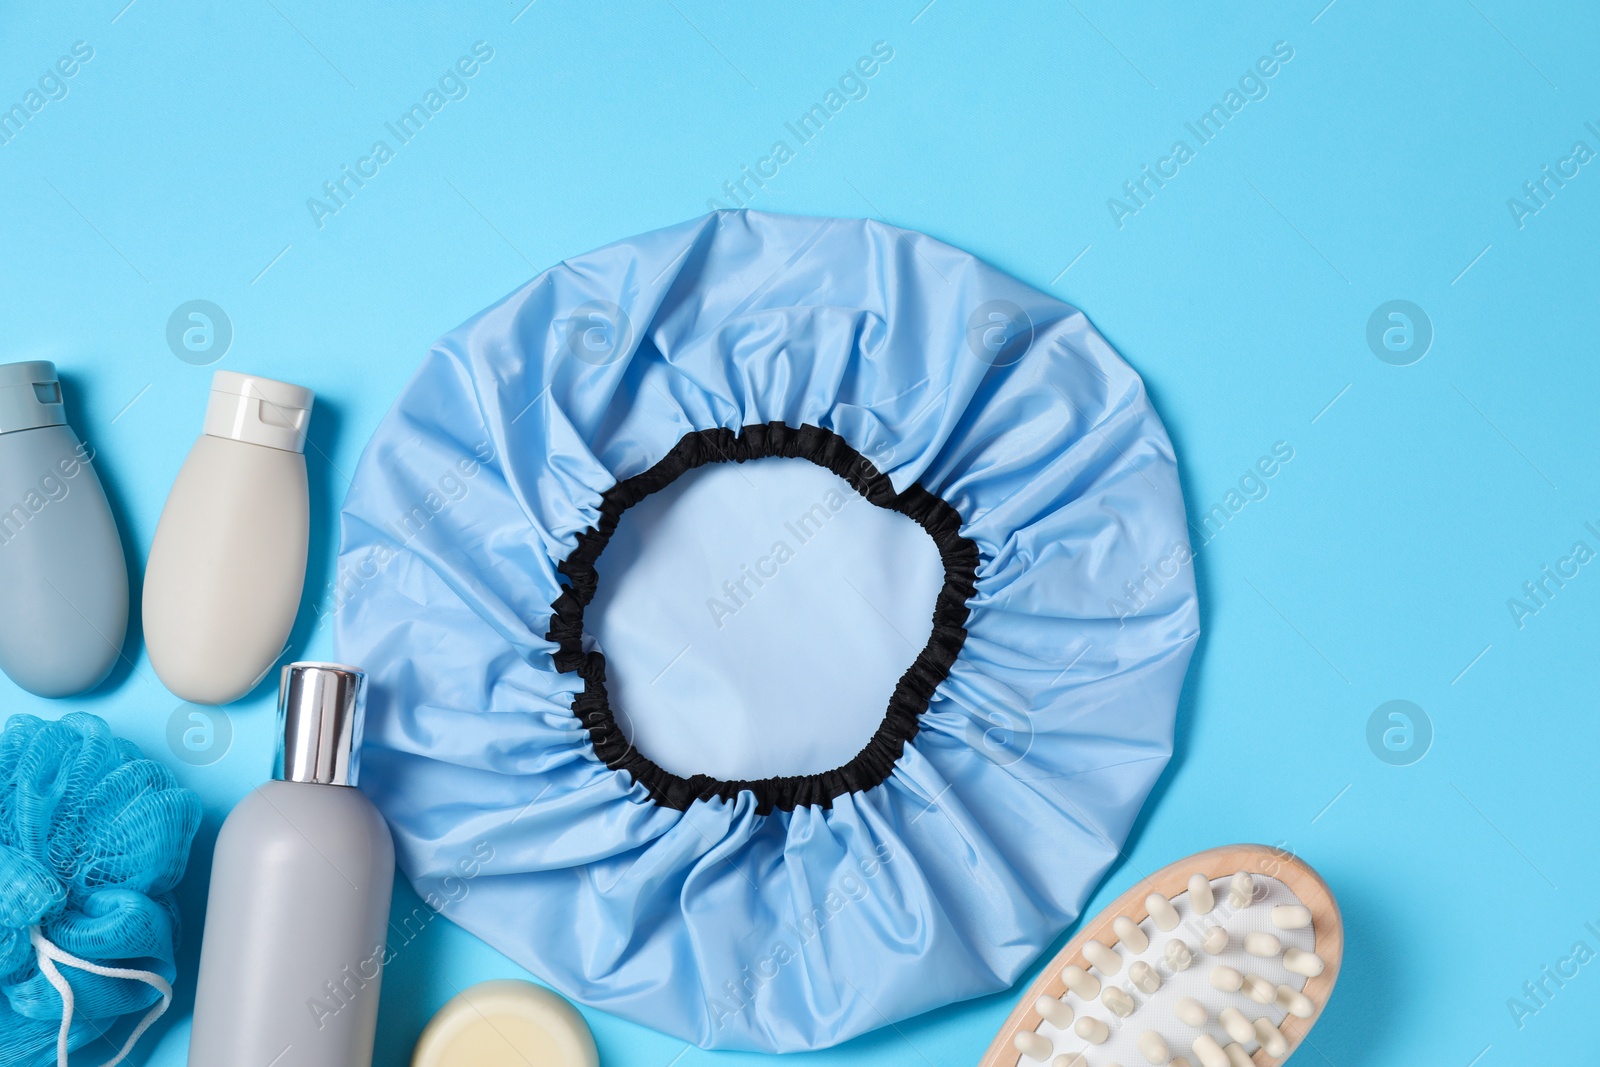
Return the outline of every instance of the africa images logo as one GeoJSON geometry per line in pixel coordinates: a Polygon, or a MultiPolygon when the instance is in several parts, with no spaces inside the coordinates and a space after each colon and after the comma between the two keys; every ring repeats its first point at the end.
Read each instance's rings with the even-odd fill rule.
{"type": "Polygon", "coordinates": [[[387,137],[376,139],[367,153],[356,160],[353,169],[350,164],[343,164],[337,176],[323,183],[322,194],[307,199],[306,206],[317,229],[324,229],[327,219],[340,213],[366,184],[380,174],[382,167],[396,158],[398,149],[410,143],[449,102],[465,100],[470,90],[469,82],[495,57],[495,49],[483,40],[472,44],[470,56],[464,55],[442,73],[420,98],[393,120],[383,124],[387,137]]]}
{"type": "Polygon", "coordinates": [[[1271,91],[1269,83],[1295,56],[1295,50],[1289,42],[1281,40],[1272,45],[1271,55],[1263,55],[1237,79],[1235,87],[1228,88],[1220,99],[1183,126],[1190,139],[1176,138],[1166,154],[1151,164],[1143,165],[1138,176],[1123,183],[1121,195],[1108,198],[1106,203],[1111,219],[1119,231],[1125,227],[1125,220],[1138,214],[1168,182],[1177,178],[1182,168],[1196,158],[1199,150],[1220,135],[1228,123],[1242,112],[1249,103],[1265,100],[1271,91]]]}

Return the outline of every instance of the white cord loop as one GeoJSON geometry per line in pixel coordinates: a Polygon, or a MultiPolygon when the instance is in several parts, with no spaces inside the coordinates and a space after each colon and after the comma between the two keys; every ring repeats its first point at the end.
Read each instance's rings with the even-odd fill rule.
{"type": "Polygon", "coordinates": [[[36,951],[41,972],[61,996],[63,1003],[63,1016],[57,1039],[57,1067],[69,1067],[68,1040],[74,1009],[74,995],[70,984],[57,967],[57,963],[102,976],[140,981],[152,985],[161,995],[161,1001],[149,1011],[135,1028],[117,1055],[101,1067],[115,1067],[130,1053],[141,1036],[169,1008],[172,998],[171,985],[159,975],[146,970],[106,967],[77,957],[63,950],[45,937],[37,924],[29,927],[29,939],[36,951]]]}

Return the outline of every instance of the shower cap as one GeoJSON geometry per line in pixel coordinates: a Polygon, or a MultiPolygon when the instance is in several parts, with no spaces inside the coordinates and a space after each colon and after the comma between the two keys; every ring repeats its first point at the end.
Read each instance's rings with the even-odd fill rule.
{"type": "Polygon", "coordinates": [[[437,342],[366,448],[344,505],[333,613],[338,654],[371,676],[362,784],[392,825],[401,867],[425,901],[572,998],[709,1048],[780,1051],[820,1048],[933,1008],[1008,987],[1081,911],[1171,755],[1176,702],[1198,629],[1189,542],[1174,453],[1140,380],[1079,312],[932,238],[870,221],[720,212],[560,263],[437,342]]]}
{"type": "Polygon", "coordinates": [[[143,1013],[111,1065],[119,1061],[170,1003],[179,916],[171,893],[183,874],[202,811],[198,795],[179,786],[168,768],[144,758],[134,744],[114,736],[102,718],[74,712],[53,723],[28,715],[12,715],[0,736],[0,987],[7,1003],[0,1010],[0,1067],[25,1067],[50,1062],[66,1065],[68,1052],[96,1040],[124,1015],[143,1013]]]}

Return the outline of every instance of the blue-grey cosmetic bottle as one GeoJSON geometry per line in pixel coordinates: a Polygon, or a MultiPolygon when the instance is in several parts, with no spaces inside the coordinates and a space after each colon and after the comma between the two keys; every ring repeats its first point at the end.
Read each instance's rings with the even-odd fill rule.
{"type": "Polygon", "coordinates": [[[0,365],[0,606],[0,668],[20,687],[44,697],[62,697],[91,689],[106,677],[120,655],[128,617],[128,576],[120,539],[103,488],[92,465],[93,452],[67,425],[56,368],[50,361],[34,361],[0,365]]]}

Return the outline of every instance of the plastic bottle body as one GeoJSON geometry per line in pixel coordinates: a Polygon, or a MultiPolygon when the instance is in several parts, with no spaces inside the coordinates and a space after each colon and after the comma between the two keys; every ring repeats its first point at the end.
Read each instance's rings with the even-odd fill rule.
{"type": "Polygon", "coordinates": [[[121,653],[128,617],[128,575],[120,539],[102,486],[91,462],[92,453],[65,424],[0,433],[0,605],[0,668],[22,688],[45,697],[65,696],[91,689],[106,677],[121,653]]]}
{"type": "Polygon", "coordinates": [[[190,1067],[238,1067],[249,1064],[283,1067],[369,1067],[373,1049],[394,869],[393,845],[387,826],[365,795],[350,786],[271,781],[246,796],[224,822],[215,849],[188,1063],[190,1067]]]}
{"type": "Polygon", "coordinates": [[[146,570],[143,601],[145,640],[155,672],[175,695],[198,704],[224,704],[244,696],[265,676],[283,651],[297,613],[304,580],[309,539],[309,503],[305,462],[301,453],[203,434],[181,467],[159,521],[146,570]]]}

